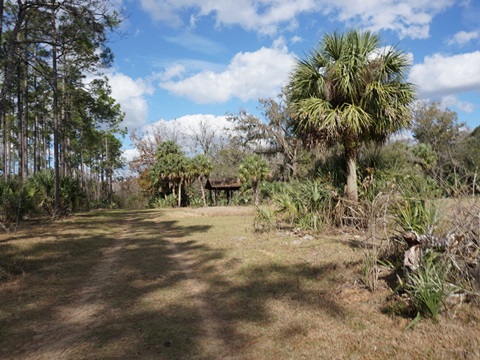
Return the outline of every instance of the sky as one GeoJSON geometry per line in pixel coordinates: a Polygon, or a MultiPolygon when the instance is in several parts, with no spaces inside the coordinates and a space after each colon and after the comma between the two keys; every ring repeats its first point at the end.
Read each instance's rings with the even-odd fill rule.
{"type": "MultiPolygon", "coordinates": [[[[129,131],[140,130],[160,124],[191,128],[202,122],[218,128],[224,126],[226,115],[238,113],[242,109],[260,116],[258,98],[275,98],[287,82],[296,59],[304,58],[321,41],[323,34],[352,29],[369,30],[379,34],[385,46],[396,46],[407,53],[413,61],[407,81],[417,85],[419,100],[436,101],[458,114],[458,119],[472,129],[480,125],[480,0],[114,0],[126,17],[117,34],[112,35],[109,45],[115,56],[113,67],[107,71],[113,95],[125,113],[124,125],[129,131]]],[[[135,153],[127,136],[124,142],[125,156],[130,159],[135,153]]]]}

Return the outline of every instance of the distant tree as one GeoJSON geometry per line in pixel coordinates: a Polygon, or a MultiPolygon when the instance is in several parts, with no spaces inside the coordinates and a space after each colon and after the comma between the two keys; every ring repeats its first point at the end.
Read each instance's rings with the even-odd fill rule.
{"type": "Polygon", "coordinates": [[[458,156],[458,147],[463,135],[462,129],[465,128],[465,124],[458,121],[457,113],[448,109],[442,109],[437,102],[419,104],[414,112],[414,120],[412,126],[412,133],[414,138],[421,144],[427,144],[436,155],[437,158],[436,165],[430,169],[438,180],[445,181],[452,178],[452,186],[458,187],[458,180],[462,171],[461,166],[461,161],[458,156]]]}
{"type": "Polygon", "coordinates": [[[202,201],[205,207],[207,205],[205,191],[205,183],[210,174],[213,169],[212,163],[206,155],[201,154],[195,156],[191,161],[192,164],[194,177],[198,178],[200,185],[202,196],[202,201]]]}
{"type": "Polygon", "coordinates": [[[268,175],[270,170],[267,164],[267,162],[258,155],[250,155],[239,165],[238,172],[240,180],[245,183],[248,182],[251,186],[253,194],[253,201],[255,205],[259,205],[258,185],[259,187],[260,182],[266,179],[268,175]]]}
{"type": "Polygon", "coordinates": [[[467,183],[471,184],[472,192],[473,194],[480,193],[480,186],[478,185],[478,173],[480,169],[480,126],[478,126],[470,133],[464,137],[456,147],[456,155],[459,159],[465,172],[465,176],[467,183]]]}
{"type": "Polygon", "coordinates": [[[238,167],[247,156],[252,154],[249,151],[239,146],[234,142],[230,142],[217,151],[211,159],[213,167],[211,174],[212,177],[235,178],[238,174],[238,167]]]}
{"type": "Polygon", "coordinates": [[[225,137],[222,131],[211,124],[204,120],[200,120],[197,126],[190,126],[187,133],[184,136],[189,147],[192,152],[206,155],[207,157],[211,157],[219,148],[225,141],[225,137]]]}
{"type": "Polygon", "coordinates": [[[172,141],[167,141],[160,144],[158,147],[156,155],[156,163],[148,170],[148,178],[149,186],[154,195],[157,194],[163,195],[166,199],[169,194],[176,194],[178,197],[178,206],[181,207],[182,195],[182,189],[190,175],[191,164],[189,159],[185,156],[183,151],[179,145],[172,141]]]}
{"type": "Polygon", "coordinates": [[[295,178],[297,174],[298,163],[298,159],[301,148],[301,144],[292,132],[291,123],[284,97],[280,95],[277,100],[269,98],[267,99],[259,99],[259,107],[265,119],[262,119],[243,110],[240,111],[236,114],[229,116],[228,120],[234,123],[234,132],[233,141],[255,153],[268,157],[269,161],[277,166],[278,175],[284,178],[295,178]]]}
{"type": "Polygon", "coordinates": [[[293,131],[300,137],[312,142],[341,143],[344,149],[347,166],[346,196],[356,202],[358,198],[356,167],[357,152],[361,143],[367,141],[384,141],[390,134],[408,126],[411,119],[410,107],[415,97],[415,87],[405,80],[410,64],[407,55],[391,46],[381,51],[380,38],[372,33],[352,30],[344,34],[336,32],[324,35],[321,43],[303,60],[298,60],[291,75],[288,88],[288,95],[293,117],[293,131]]]}
{"type": "Polygon", "coordinates": [[[432,149],[430,144],[420,143],[412,148],[412,152],[418,159],[418,161],[422,168],[428,171],[432,170],[436,166],[437,162],[437,154],[432,149]]]}
{"type": "Polygon", "coordinates": [[[433,151],[442,156],[447,156],[449,151],[459,140],[461,129],[465,127],[465,123],[459,122],[457,113],[448,109],[442,109],[437,102],[419,104],[414,111],[414,116],[412,126],[412,132],[413,136],[418,142],[430,145],[433,151]]]}

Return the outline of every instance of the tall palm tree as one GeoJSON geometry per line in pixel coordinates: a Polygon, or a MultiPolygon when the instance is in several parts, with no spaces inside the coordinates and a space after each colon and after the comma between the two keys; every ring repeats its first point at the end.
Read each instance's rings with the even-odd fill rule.
{"type": "Polygon", "coordinates": [[[260,182],[266,179],[270,171],[268,165],[265,160],[258,155],[251,155],[246,158],[240,165],[238,169],[239,178],[243,182],[250,182],[251,184],[253,195],[253,200],[255,205],[259,204],[258,186],[260,182]]]}
{"type": "Polygon", "coordinates": [[[352,30],[344,34],[336,32],[324,35],[322,42],[305,59],[297,61],[289,80],[288,94],[293,113],[293,129],[296,134],[311,141],[323,141],[328,144],[339,143],[343,144],[347,166],[346,196],[353,201],[358,201],[358,194],[356,174],[356,158],[359,145],[367,141],[384,141],[390,134],[408,126],[411,120],[410,107],[415,98],[415,86],[405,81],[405,77],[410,65],[406,54],[393,47],[380,48],[380,38],[372,33],[352,30]]]}
{"type": "Polygon", "coordinates": [[[212,170],[213,170],[213,166],[210,160],[207,156],[203,154],[199,154],[192,158],[192,165],[194,169],[194,177],[198,178],[200,182],[200,187],[201,187],[203,206],[207,206],[206,198],[205,193],[205,181],[209,176],[212,170]]]}

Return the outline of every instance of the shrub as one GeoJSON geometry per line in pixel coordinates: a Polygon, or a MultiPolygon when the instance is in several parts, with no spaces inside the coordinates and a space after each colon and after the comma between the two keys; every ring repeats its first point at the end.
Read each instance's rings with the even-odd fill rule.
{"type": "Polygon", "coordinates": [[[0,179],[0,225],[8,232],[12,225],[17,225],[31,209],[31,203],[24,187],[21,182],[15,179],[5,181],[5,180],[0,179]]]}
{"type": "MultiPolygon", "coordinates": [[[[43,215],[53,216],[55,209],[55,183],[53,170],[45,170],[29,177],[25,185],[36,209],[43,215]]],[[[62,177],[60,180],[60,199],[61,213],[66,214],[76,210],[79,202],[84,195],[78,180],[70,177],[62,177]]]]}
{"type": "Polygon", "coordinates": [[[150,207],[157,208],[176,207],[178,203],[178,199],[177,194],[173,193],[166,196],[167,197],[161,196],[160,196],[151,200],[149,204],[150,207]]]}
{"type": "Polygon", "coordinates": [[[431,234],[439,222],[439,213],[434,201],[442,194],[438,187],[431,179],[418,176],[406,176],[397,187],[398,188],[400,197],[396,203],[393,210],[395,219],[398,225],[405,231],[414,231],[419,234],[431,234]]]}
{"type": "Polygon", "coordinates": [[[30,176],[26,184],[29,194],[34,204],[36,209],[40,212],[46,215],[52,215],[54,211],[54,172],[51,170],[47,170],[38,173],[34,175],[30,176]]]}
{"type": "Polygon", "coordinates": [[[256,231],[269,231],[274,227],[276,220],[275,221],[276,216],[275,212],[273,209],[269,208],[256,206],[256,215],[254,221],[254,226],[256,231]]]}
{"type": "Polygon", "coordinates": [[[277,211],[281,218],[289,224],[305,229],[319,231],[325,224],[330,224],[333,218],[334,205],[333,205],[335,193],[327,186],[317,181],[308,180],[304,182],[289,184],[285,184],[278,192],[274,194],[273,198],[277,211]]]}
{"type": "Polygon", "coordinates": [[[444,303],[444,300],[448,294],[446,290],[446,283],[447,267],[444,261],[434,252],[428,251],[421,259],[421,264],[418,270],[407,275],[407,280],[405,290],[412,300],[417,310],[421,315],[432,318],[436,321],[444,303]]]}

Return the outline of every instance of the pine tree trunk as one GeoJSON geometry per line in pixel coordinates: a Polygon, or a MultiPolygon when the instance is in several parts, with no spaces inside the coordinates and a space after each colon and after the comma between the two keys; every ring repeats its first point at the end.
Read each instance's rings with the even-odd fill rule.
{"type": "Polygon", "coordinates": [[[7,137],[7,124],[6,117],[4,113],[0,113],[1,118],[3,127],[2,132],[3,130],[3,159],[2,157],[3,165],[3,176],[5,181],[9,180],[8,179],[8,168],[7,159],[8,161],[7,152],[8,146],[7,137]]]}
{"type": "Polygon", "coordinates": [[[52,72],[53,80],[52,78],[53,101],[53,123],[54,161],[54,217],[58,217],[60,214],[60,169],[59,146],[59,125],[58,102],[58,83],[57,60],[57,46],[55,45],[56,39],[56,15],[54,11],[52,11],[52,30],[53,34],[52,57],[52,72]]]}
{"type": "Polygon", "coordinates": [[[67,170],[67,155],[68,149],[66,145],[66,113],[65,109],[66,103],[66,92],[65,88],[66,68],[65,70],[66,65],[65,60],[66,53],[64,50],[63,57],[63,75],[61,78],[61,88],[62,100],[60,106],[60,110],[59,131],[61,131],[62,142],[61,151],[61,173],[63,177],[66,177],[68,173],[67,170]]]}
{"type": "Polygon", "coordinates": [[[17,125],[18,123],[17,129],[18,149],[17,147],[18,155],[18,175],[23,182],[24,178],[24,174],[23,170],[24,166],[23,162],[24,158],[23,151],[24,147],[23,126],[24,128],[23,120],[23,116],[22,87],[21,78],[22,68],[20,64],[18,64],[17,69],[17,125]]]}
{"type": "Polygon", "coordinates": [[[22,174],[22,178],[25,179],[27,178],[29,173],[28,168],[28,129],[29,123],[28,125],[29,115],[29,97],[28,78],[29,74],[28,69],[28,49],[26,46],[24,57],[25,55],[24,61],[25,61],[24,65],[23,80],[23,89],[24,93],[23,97],[24,109],[24,117],[23,132],[22,136],[23,140],[23,147],[22,151],[23,157],[22,164],[23,162],[22,174]]]}
{"type": "Polygon", "coordinates": [[[34,122],[34,129],[33,150],[33,162],[34,160],[33,167],[33,172],[34,174],[38,173],[40,165],[39,155],[40,151],[39,147],[38,128],[39,130],[38,121],[38,113],[35,113],[34,122]]]}

